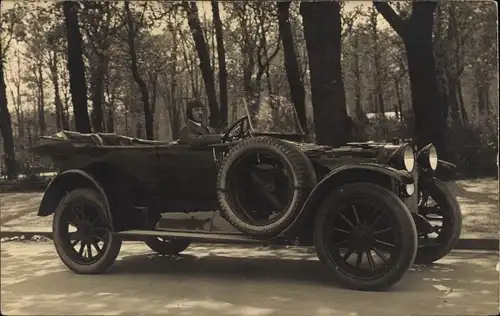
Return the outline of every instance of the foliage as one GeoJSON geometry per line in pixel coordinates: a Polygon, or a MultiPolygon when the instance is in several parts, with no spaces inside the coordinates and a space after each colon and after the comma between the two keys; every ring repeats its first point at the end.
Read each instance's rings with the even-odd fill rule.
{"type": "MultiPolygon", "coordinates": [[[[447,95],[450,108],[448,149],[461,170],[495,170],[498,114],[497,14],[495,5],[490,2],[462,2],[440,3],[434,30],[434,49],[443,94],[447,95]],[[456,97],[464,124],[454,124],[451,97],[456,97]]],[[[49,134],[57,130],[55,81],[59,87],[62,106],[61,111],[71,129],[74,125],[67,72],[67,52],[62,9],[57,2],[40,5],[22,1],[2,13],[0,57],[5,58],[7,92],[12,118],[18,164],[26,171],[37,164],[49,168],[48,163],[31,157],[28,149],[42,133],[49,134]],[[46,126],[45,132],[40,129],[44,121],[46,126]],[[18,70],[18,55],[21,66],[18,70]]],[[[342,2],[342,67],[348,113],[355,121],[354,140],[389,140],[393,137],[413,137],[413,119],[407,58],[403,42],[392,28],[386,26],[371,4],[354,5],[342,2]],[[384,105],[383,112],[395,112],[402,120],[382,116],[381,99],[384,105]],[[375,113],[380,117],[369,120],[375,113]]],[[[145,81],[153,117],[156,139],[174,139],[183,119],[184,105],[187,99],[197,97],[205,102],[206,96],[199,59],[185,13],[179,1],[161,2],[130,2],[134,23],[138,72],[145,81]]],[[[144,135],[144,113],[140,91],[132,77],[130,49],[127,43],[126,13],[122,2],[81,2],[79,16],[83,38],[83,45],[90,109],[94,108],[93,96],[99,88],[94,79],[99,68],[104,72],[102,92],[103,124],[106,131],[133,136],[144,135]]],[[[229,113],[232,121],[243,113],[238,100],[254,93],[281,95],[284,99],[291,99],[284,64],[284,54],[279,40],[276,2],[240,1],[220,3],[228,81],[229,113]]],[[[290,19],[301,78],[305,88],[309,127],[313,127],[309,65],[298,2],[291,2],[290,19]]],[[[210,61],[217,87],[219,83],[216,42],[210,3],[199,3],[200,22],[210,53],[210,61]]],[[[258,115],[265,127],[277,122],[285,125],[272,128],[285,128],[288,106],[271,107],[268,102],[259,107],[258,115]]],[[[404,21],[411,16],[413,7],[411,2],[394,1],[390,5],[404,21]]]]}

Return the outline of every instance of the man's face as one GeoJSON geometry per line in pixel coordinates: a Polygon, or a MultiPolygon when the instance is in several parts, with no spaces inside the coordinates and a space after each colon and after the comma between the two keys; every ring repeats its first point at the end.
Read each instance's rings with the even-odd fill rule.
{"type": "Polygon", "coordinates": [[[200,123],[204,121],[205,117],[205,109],[202,107],[195,107],[197,108],[193,108],[192,112],[193,116],[193,120],[196,122],[200,123]]]}

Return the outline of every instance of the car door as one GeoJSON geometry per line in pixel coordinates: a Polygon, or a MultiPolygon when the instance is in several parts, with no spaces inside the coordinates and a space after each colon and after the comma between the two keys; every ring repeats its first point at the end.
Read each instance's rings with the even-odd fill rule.
{"type": "Polygon", "coordinates": [[[177,144],[158,148],[158,165],[157,174],[161,195],[168,200],[170,205],[178,205],[182,208],[205,208],[204,204],[212,200],[216,200],[216,188],[217,167],[214,159],[213,148],[208,146],[196,146],[177,144]]]}

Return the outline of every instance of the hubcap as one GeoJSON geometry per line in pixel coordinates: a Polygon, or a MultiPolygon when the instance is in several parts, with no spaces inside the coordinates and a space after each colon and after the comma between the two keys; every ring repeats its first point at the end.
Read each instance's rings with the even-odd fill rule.
{"type": "Polygon", "coordinates": [[[359,224],[352,229],[351,233],[351,237],[353,242],[353,246],[358,252],[362,252],[369,251],[372,247],[374,242],[373,237],[373,233],[371,229],[365,225],[359,224]]]}

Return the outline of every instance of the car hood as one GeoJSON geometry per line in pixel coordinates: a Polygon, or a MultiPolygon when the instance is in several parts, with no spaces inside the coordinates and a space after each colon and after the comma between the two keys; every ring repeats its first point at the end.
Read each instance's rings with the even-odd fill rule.
{"type": "Polygon", "coordinates": [[[396,151],[401,147],[406,145],[405,143],[401,144],[394,144],[386,142],[373,142],[349,143],[344,146],[338,147],[334,147],[309,143],[290,142],[294,144],[311,159],[321,159],[350,157],[356,160],[362,159],[383,163],[396,151]]]}

